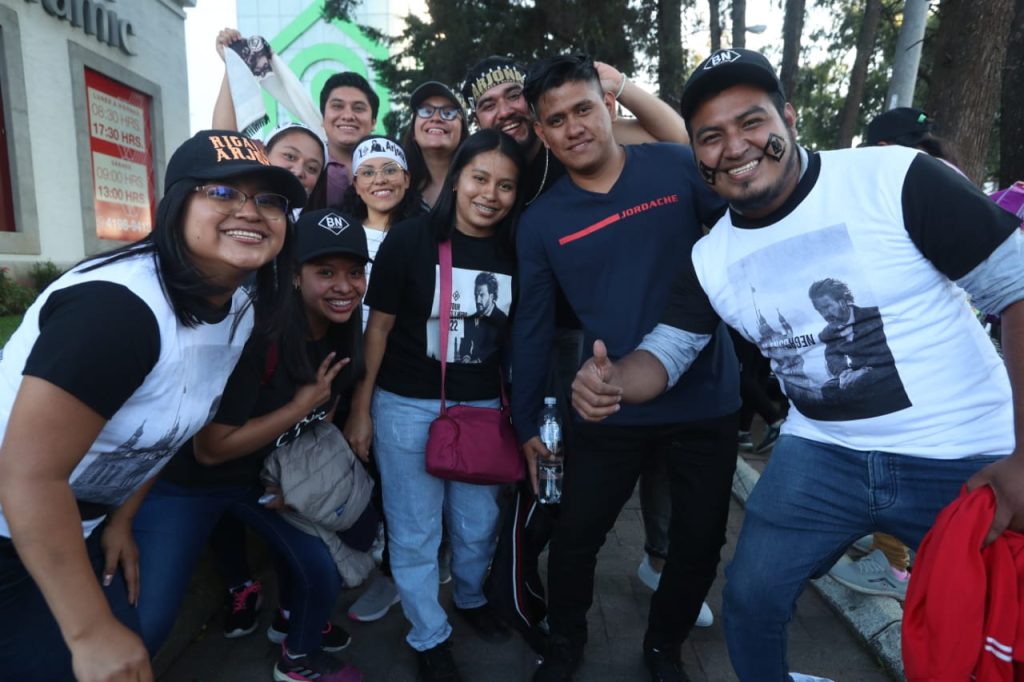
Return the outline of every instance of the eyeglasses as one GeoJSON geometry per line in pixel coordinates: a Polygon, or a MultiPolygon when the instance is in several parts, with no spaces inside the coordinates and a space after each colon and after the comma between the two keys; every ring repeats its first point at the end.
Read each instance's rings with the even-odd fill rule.
{"type": "Polygon", "coordinates": [[[375,169],[367,167],[362,167],[356,171],[355,176],[369,182],[373,181],[379,172],[385,180],[392,180],[398,173],[402,172],[402,168],[396,164],[392,163],[384,166],[379,169],[375,169]]]}
{"type": "Polygon", "coordinates": [[[279,220],[285,217],[288,211],[289,203],[287,198],[279,194],[266,192],[257,193],[251,197],[247,194],[230,186],[222,185],[205,185],[194,188],[196,192],[202,192],[210,202],[212,207],[221,214],[228,215],[242,208],[248,199],[252,198],[257,210],[264,219],[271,220],[279,220]]]}
{"type": "Polygon", "coordinates": [[[435,111],[439,113],[441,119],[447,121],[453,121],[459,117],[460,111],[458,107],[450,106],[435,106],[424,104],[416,108],[416,113],[419,118],[428,119],[433,115],[435,111]]]}

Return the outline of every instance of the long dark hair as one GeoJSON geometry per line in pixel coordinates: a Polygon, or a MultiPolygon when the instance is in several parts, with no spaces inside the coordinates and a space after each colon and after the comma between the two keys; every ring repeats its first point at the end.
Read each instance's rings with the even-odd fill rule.
{"type": "MultiPolygon", "coordinates": [[[[438,242],[448,241],[455,230],[456,206],[455,188],[462,170],[479,154],[496,150],[513,162],[520,178],[525,164],[523,153],[518,144],[510,136],[495,129],[485,129],[476,132],[468,137],[456,152],[449,167],[443,186],[437,201],[427,216],[428,225],[438,242]]],[[[498,243],[512,254],[514,250],[514,228],[517,223],[523,202],[522,194],[517,183],[516,200],[508,213],[496,227],[495,234],[498,238],[498,243]]]]}
{"type": "MultiPolygon", "coordinates": [[[[210,297],[233,293],[230,289],[211,283],[196,267],[189,254],[183,233],[188,200],[202,179],[185,178],[170,186],[158,204],[154,228],[150,235],[136,243],[84,259],[78,265],[85,265],[81,271],[88,272],[127,258],[148,255],[153,258],[162,286],[180,323],[187,327],[194,328],[217,313],[208,301],[210,297]]],[[[253,305],[256,324],[253,334],[278,335],[287,316],[288,299],[287,294],[292,276],[292,227],[288,217],[283,247],[278,256],[257,270],[249,299],[243,309],[253,305]]],[[[241,320],[242,315],[236,315],[235,325],[241,320]]]]}
{"type": "MultiPolygon", "coordinates": [[[[433,180],[423,154],[421,147],[415,139],[415,127],[418,117],[414,111],[410,122],[404,130],[401,137],[401,144],[406,153],[410,176],[410,188],[421,193],[433,180]]],[[[460,124],[459,140],[456,150],[461,146],[469,134],[469,130],[465,115],[460,114],[459,118],[460,124]]],[[[457,102],[452,104],[457,106],[457,102]]]]}
{"type": "MultiPolygon", "coordinates": [[[[316,379],[317,366],[312,363],[306,349],[309,328],[309,322],[300,290],[296,287],[290,297],[289,322],[282,331],[280,344],[281,362],[295,386],[310,383],[316,379]]],[[[347,322],[340,324],[328,324],[327,341],[330,349],[336,353],[335,360],[347,357],[351,360],[339,374],[333,385],[336,393],[340,393],[353,385],[365,375],[365,364],[363,348],[362,315],[362,306],[360,301],[347,322]]],[[[295,263],[294,272],[299,273],[302,265],[295,263]]]]}

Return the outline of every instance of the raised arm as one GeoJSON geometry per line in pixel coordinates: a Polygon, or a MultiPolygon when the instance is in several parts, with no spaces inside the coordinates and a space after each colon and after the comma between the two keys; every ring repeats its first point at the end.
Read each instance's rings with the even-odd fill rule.
{"type": "Polygon", "coordinates": [[[116,620],[95,577],[83,539],[79,511],[68,481],[71,473],[84,456],[107,420],[68,392],[43,379],[25,375],[12,410],[0,452],[0,499],[17,553],[43,595],[70,650],[75,678],[89,681],[114,679],[153,680],[148,654],[140,638],[116,620]],[[60,428],[53,428],[54,414],[62,415],[60,428]]]}
{"type": "MultiPolygon", "coordinates": [[[[237,130],[238,126],[226,69],[217,99],[214,106],[212,121],[213,129],[237,130]]],[[[223,63],[224,60],[224,49],[233,42],[243,38],[238,30],[233,28],[225,28],[219,32],[216,41],[216,50],[223,63]]]]}
{"type": "Polygon", "coordinates": [[[688,143],[689,139],[682,119],[672,107],[659,98],[633,83],[623,74],[613,67],[602,62],[595,62],[602,86],[607,91],[617,95],[618,100],[636,119],[616,119],[613,123],[613,134],[619,144],[640,144],[659,141],[664,142],[688,143]]]}

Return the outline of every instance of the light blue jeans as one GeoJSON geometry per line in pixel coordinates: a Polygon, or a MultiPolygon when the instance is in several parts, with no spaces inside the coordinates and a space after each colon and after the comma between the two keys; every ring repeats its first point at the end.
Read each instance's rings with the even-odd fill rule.
{"type": "Polygon", "coordinates": [[[942,508],[954,500],[968,477],[999,457],[975,457],[957,460],[936,460],[889,453],[857,451],[786,435],[779,438],[766,468],[749,499],[733,562],[726,570],[727,581],[724,594],[724,627],[732,665],[742,682],[788,682],[786,631],[798,598],[809,579],[824,575],[855,539],[877,530],[890,534],[916,549],[942,508]]]}
{"type": "MultiPolygon", "coordinates": [[[[455,605],[460,608],[472,608],[484,605],[483,583],[494,551],[498,524],[497,485],[478,485],[443,480],[429,475],[425,469],[425,453],[429,425],[438,415],[441,400],[408,398],[377,388],[373,397],[374,449],[380,472],[393,577],[399,592],[404,613],[412,627],[406,639],[415,650],[423,651],[444,642],[452,632],[446,613],[438,601],[438,550],[441,539],[443,513],[451,542],[455,605]]],[[[460,403],[480,407],[498,407],[499,400],[495,399],[460,403]]]]}

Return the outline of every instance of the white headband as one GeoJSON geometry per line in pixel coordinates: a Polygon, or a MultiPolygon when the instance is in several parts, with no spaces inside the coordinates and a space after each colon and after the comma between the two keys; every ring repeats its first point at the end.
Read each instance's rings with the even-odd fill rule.
{"type": "Polygon", "coordinates": [[[353,152],[352,158],[353,162],[353,173],[357,171],[363,162],[369,159],[380,158],[391,160],[399,165],[403,170],[408,171],[408,167],[405,154],[401,146],[388,138],[376,137],[364,141],[357,146],[353,152]]]}

